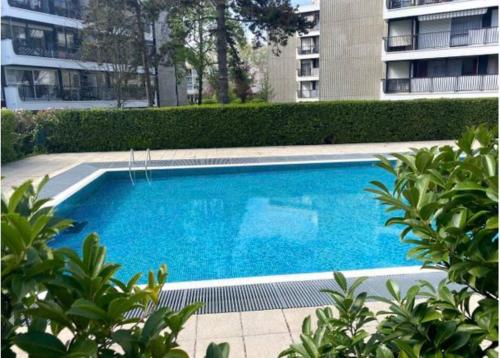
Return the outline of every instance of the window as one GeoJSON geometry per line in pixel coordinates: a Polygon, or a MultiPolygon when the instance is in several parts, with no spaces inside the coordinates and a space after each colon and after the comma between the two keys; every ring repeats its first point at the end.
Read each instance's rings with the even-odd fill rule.
{"type": "Polygon", "coordinates": [[[6,68],[6,80],[7,86],[18,86],[19,94],[22,100],[49,100],[58,98],[58,94],[57,75],[56,70],[36,69],[18,69],[6,68]]]}

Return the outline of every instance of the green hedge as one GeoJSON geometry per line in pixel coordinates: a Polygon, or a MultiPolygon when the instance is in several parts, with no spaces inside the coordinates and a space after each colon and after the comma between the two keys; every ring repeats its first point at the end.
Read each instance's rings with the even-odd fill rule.
{"type": "Polygon", "coordinates": [[[172,108],[121,110],[59,110],[47,120],[38,122],[36,138],[44,138],[44,147],[51,152],[106,151],[150,148],[159,149],[290,145],[338,143],[383,142],[452,139],[459,137],[466,127],[482,123],[497,126],[498,110],[497,99],[476,99],[458,100],[442,99],[438,100],[397,101],[347,101],[289,104],[258,104],[219,106],[192,106],[172,108]]]}
{"type": "Polygon", "coordinates": [[[19,156],[15,149],[15,144],[17,140],[15,117],[14,111],[6,110],[2,110],[1,115],[1,164],[16,160],[19,156]]]}

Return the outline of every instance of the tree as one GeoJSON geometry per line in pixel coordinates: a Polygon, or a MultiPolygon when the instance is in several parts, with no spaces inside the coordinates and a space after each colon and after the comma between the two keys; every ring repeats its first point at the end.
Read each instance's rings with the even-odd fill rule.
{"type": "Polygon", "coordinates": [[[137,73],[137,69],[140,62],[140,53],[132,40],[132,35],[131,30],[136,25],[133,17],[120,0],[90,0],[84,21],[85,25],[83,32],[84,36],[84,40],[82,44],[82,50],[85,56],[112,70],[111,83],[113,93],[116,97],[118,109],[122,107],[127,98],[126,88],[129,80],[137,73]]]}
{"type": "Polygon", "coordinates": [[[380,166],[395,177],[393,189],[389,190],[383,183],[374,181],[370,189],[393,215],[385,225],[399,225],[403,228],[400,237],[403,242],[412,245],[408,255],[423,262],[423,267],[445,271],[448,277],[435,288],[425,281],[413,286],[403,295],[396,283],[389,280],[386,285],[392,299],[376,298],[388,305],[388,309],[377,314],[384,317],[375,334],[370,335],[363,327],[376,316],[364,305],[368,295],[356,291],[365,279],[358,279],[349,287],[343,274],[334,274],[340,290],[328,291],[339,314],[334,314],[330,308],[317,310],[318,328],[312,331],[309,317],[304,321],[301,342],[282,352],[281,356],[296,357],[438,357],[498,357],[498,145],[495,134],[483,127],[467,131],[457,143],[458,150],[448,146],[417,150],[410,154],[393,154],[398,160],[395,166],[386,157],[380,157],[380,166]],[[472,297],[477,298],[477,304],[472,304],[472,297]],[[458,284],[453,288],[448,284],[458,284]]]}
{"type": "Polygon", "coordinates": [[[270,100],[272,96],[272,89],[269,76],[269,64],[268,60],[269,52],[269,48],[266,46],[255,48],[254,46],[246,45],[241,50],[241,57],[247,60],[253,71],[252,75],[254,79],[255,93],[256,97],[266,102],[270,100]]]}
{"type": "Polygon", "coordinates": [[[290,0],[270,0],[266,1],[258,0],[211,0],[216,10],[216,41],[219,89],[219,101],[224,104],[229,102],[228,91],[228,41],[230,41],[230,36],[227,25],[228,21],[233,21],[245,24],[254,37],[256,46],[260,46],[264,40],[268,42],[273,46],[273,51],[279,51],[277,45],[283,46],[287,44],[289,37],[293,35],[296,31],[306,31],[314,25],[307,21],[304,17],[299,15],[291,4],[290,0]]]}
{"type": "MultiPolygon", "coordinates": [[[[170,28],[170,39],[164,46],[163,52],[167,54],[177,66],[183,69],[187,61],[197,73],[198,97],[198,104],[202,103],[203,88],[205,76],[209,68],[214,63],[213,58],[214,43],[212,34],[214,25],[214,9],[211,2],[207,0],[200,0],[202,1],[180,2],[175,6],[170,7],[167,17],[167,22],[170,28]]],[[[182,70],[178,72],[182,79],[185,75],[185,71],[182,70]]]]}

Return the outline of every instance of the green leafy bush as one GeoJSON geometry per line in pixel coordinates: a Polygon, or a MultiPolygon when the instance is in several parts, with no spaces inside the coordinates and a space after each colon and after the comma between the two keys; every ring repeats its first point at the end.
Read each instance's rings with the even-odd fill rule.
{"type": "Polygon", "coordinates": [[[2,110],[1,115],[1,162],[6,163],[14,160],[18,158],[18,155],[15,150],[15,144],[17,140],[17,135],[15,131],[15,119],[14,112],[7,110],[2,110]]]}
{"type": "Polygon", "coordinates": [[[2,110],[2,163],[4,163],[19,159],[31,154],[45,151],[44,147],[46,134],[45,135],[54,119],[55,110],[47,110],[35,112],[29,111],[18,111],[2,110]],[[43,128],[38,128],[38,123],[44,123],[43,128]]]}
{"type": "MultiPolygon", "coordinates": [[[[81,257],[71,249],[64,248],[52,250],[47,245],[57,234],[71,225],[71,221],[58,219],[54,215],[53,208],[46,206],[47,200],[38,199],[38,194],[47,177],[36,189],[29,180],[16,189],[8,201],[2,198],[2,224],[1,319],[2,357],[14,357],[13,345],[24,351],[32,357],[143,357],[188,358],[187,354],[178,347],[177,338],[188,318],[199,309],[200,304],[192,304],[177,312],[164,308],[158,308],[159,295],[167,277],[166,266],[162,266],[156,274],[149,272],[147,285],[141,287],[136,284],[141,275],[137,274],[126,283],[113,277],[120,265],[106,262],[106,248],[100,245],[96,234],[90,235],[84,240],[81,257]],[[128,317],[127,312],[136,308],[142,313],[136,317],[128,317]]],[[[226,358],[229,351],[227,344],[209,346],[209,358],[226,358]]]]}
{"type": "Polygon", "coordinates": [[[327,291],[333,300],[337,315],[329,308],[317,310],[318,328],[312,331],[309,317],[304,322],[300,343],[293,345],[281,354],[290,357],[424,357],[497,357],[498,339],[498,146],[495,134],[484,127],[468,130],[458,142],[458,150],[448,146],[417,150],[408,155],[394,154],[398,161],[395,167],[385,157],[380,157],[380,166],[395,176],[394,190],[389,190],[384,184],[375,181],[369,190],[396,215],[387,221],[386,225],[402,225],[401,241],[413,245],[407,255],[423,261],[423,267],[447,271],[448,277],[436,289],[424,281],[412,287],[403,296],[395,282],[387,281],[387,287],[392,299],[372,297],[387,304],[389,309],[376,314],[365,307],[366,293],[355,294],[355,290],[364,280],[359,278],[350,288],[341,273],[334,276],[341,291],[327,291]],[[378,315],[383,318],[375,334],[370,335],[364,327],[378,315]],[[449,283],[458,284],[458,289],[448,288],[449,283]]]}
{"type": "Polygon", "coordinates": [[[58,110],[53,118],[39,123],[38,128],[46,139],[45,144],[48,151],[53,152],[106,151],[135,149],[200,148],[344,143],[380,142],[449,139],[457,138],[466,127],[483,123],[496,128],[498,115],[498,99],[472,99],[462,100],[443,99],[439,100],[399,101],[347,101],[291,104],[256,104],[217,106],[192,106],[173,108],[123,110],[58,110]]]}

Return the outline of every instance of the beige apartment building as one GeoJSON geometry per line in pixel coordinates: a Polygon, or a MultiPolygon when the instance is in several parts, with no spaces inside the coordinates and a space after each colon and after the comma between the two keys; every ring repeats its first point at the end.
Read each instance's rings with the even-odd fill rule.
{"type": "Polygon", "coordinates": [[[494,0],[321,0],[315,0],[309,5],[301,6],[298,11],[316,23],[307,34],[295,34],[278,56],[269,51],[270,80],[273,91],[272,102],[305,102],[329,100],[442,98],[462,98],[498,96],[498,3],[494,0]]]}

